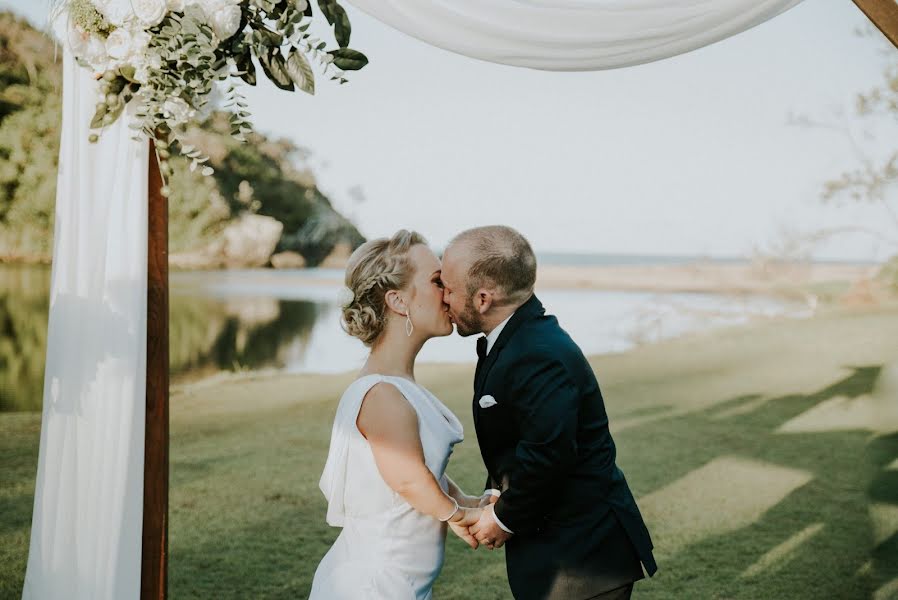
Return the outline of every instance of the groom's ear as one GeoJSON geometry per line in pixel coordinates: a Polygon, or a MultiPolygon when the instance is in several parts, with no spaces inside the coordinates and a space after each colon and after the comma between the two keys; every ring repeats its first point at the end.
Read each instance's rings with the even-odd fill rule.
{"type": "Polygon", "coordinates": [[[479,314],[485,314],[490,308],[492,304],[493,300],[493,296],[491,292],[485,289],[480,289],[477,293],[477,306],[479,314]]]}

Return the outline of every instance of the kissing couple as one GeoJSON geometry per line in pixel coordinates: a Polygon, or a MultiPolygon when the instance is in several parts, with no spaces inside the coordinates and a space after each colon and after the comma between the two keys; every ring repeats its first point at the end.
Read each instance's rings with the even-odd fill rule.
{"type": "Polygon", "coordinates": [[[535,296],[536,258],[528,240],[509,226],[489,226],[467,230],[454,237],[439,260],[420,234],[404,230],[361,245],[350,258],[344,279],[353,299],[343,306],[342,320],[345,331],[371,348],[366,364],[339,400],[320,488],[328,501],[326,523],[343,529],[315,571],[311,600],[429,600],[442,565],[447,527],[472,547],[505,548],[508,581],[515,600],[630,599],[634,582],[656,571],[650,536],[622,471],[615,465],[616,452],[597,379],[580,349],[535,296]],[[464,439],[461,422],[441,401],[414,379],[416,357],[429,338],[451,335],[454,325],[460,336],[478,335],[472,409],[478,443],[488,476],[483,494],[468,495],[445,474],[453,446],[464,439]]]}

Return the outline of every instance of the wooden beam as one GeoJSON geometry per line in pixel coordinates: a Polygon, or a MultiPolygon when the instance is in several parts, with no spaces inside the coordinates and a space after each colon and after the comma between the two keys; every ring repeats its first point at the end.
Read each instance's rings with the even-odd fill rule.
{"type": "Polygon", "coordinates": [[[895,0],[852,0],[860,9],[886,37],[898,49],[898,2],[895,0]]]}
{"type": "Polygon", "coordinates": [[[146,408],[141,583],[141,600],[165,600],[167,592],[169,461],[169,297],[168,274],[168,201],[160,192],[163,184],[153,142],[150,140],[148,192],[148,250],[146,408]]]}

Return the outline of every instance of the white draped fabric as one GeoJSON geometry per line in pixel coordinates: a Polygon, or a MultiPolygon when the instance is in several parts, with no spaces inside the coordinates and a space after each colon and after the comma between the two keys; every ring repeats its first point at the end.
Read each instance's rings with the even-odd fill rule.
{"type": "Polygon", "coordinates": [[[80,68],[68,53],[64,55],[63,118],[59,164],[48,340],[39,459],[29,555],[23,594],[24,600],[125,600],[139,598],[143,491],[147,259],[147,141],[135,142],[124,118],[104,132],[98,144],[88,143],[89,124],[98,100],[96,83],[88,70],[80,68]]]}
{"type": "Polygon", "coordinates": [[[543,70],[564,71],[602,70],[635,65],[670,57],[699,48],[749,29],[798,4],[799,0],[349,0],[355,6],[381,21],[409,35],[435,46],[471,57],[497,63],[543,70]]]}

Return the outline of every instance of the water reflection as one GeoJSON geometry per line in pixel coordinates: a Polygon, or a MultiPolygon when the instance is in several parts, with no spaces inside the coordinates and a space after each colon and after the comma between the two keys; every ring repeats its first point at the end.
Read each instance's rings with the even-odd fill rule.
{"type": "Polygon", "coordinates": [[[192,294],[179,295],[173,292],[170,303],[170,359],[172,374],[175,378],[195,377],[222,370],[256,370],[268,368],[284,368],[287,363],[286,351],[290,344],[307,345],[309,335],[323,307],[316,302],[296,300],[282,300],[269,297],[253,297],[225,300],[192,294]]]}
{"type": "MultiPolygon", "coordinates": [[[[307,346],[310,333],[324,306],[316,301],[285,300],[269,297],[242,297],[238,299],[225,299],[179,288],[173,284],[170,302],[170,362],[173,381],[192,379],[224,370],[282,369],[288,365],[288,354],[307,346]]],[[[45,267],[4,267],[0,268],[0,411],[37,411],[41,410],[49,307],[50,269],[45,267]]]]}

